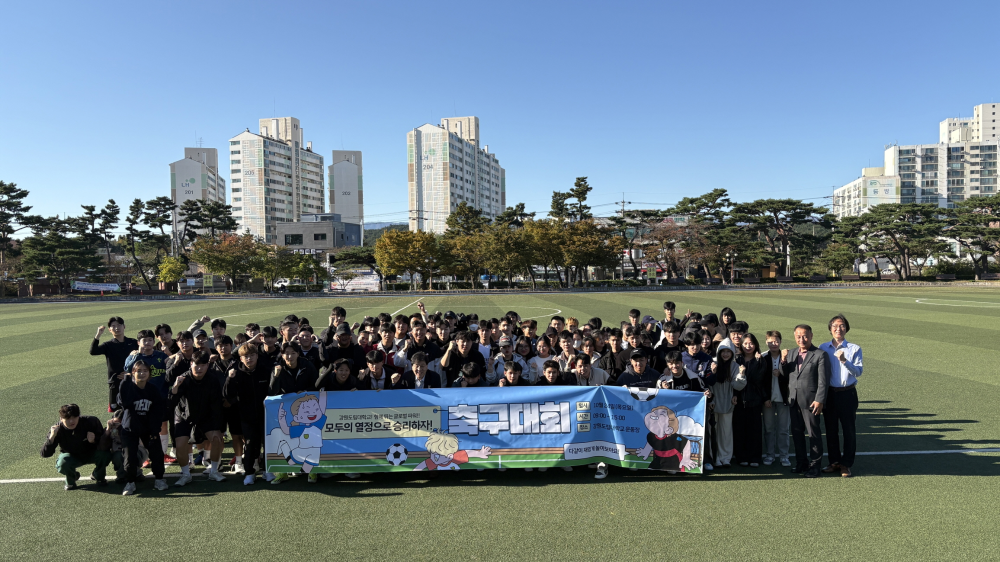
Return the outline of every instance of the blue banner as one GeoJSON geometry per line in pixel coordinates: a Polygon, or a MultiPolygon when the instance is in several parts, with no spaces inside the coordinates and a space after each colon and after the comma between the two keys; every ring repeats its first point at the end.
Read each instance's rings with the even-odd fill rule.
{"type": "Polygon", "coordinates": [[[266,398],[266,465],[269,472],[366,472],[553,467],[604,463],[625,467],[695,473],[703,471],[701,450],[705,432],[706,397],[698,392],[605,386],[593,387],[541,387],[482,388],[300,393],[266,398]]]}

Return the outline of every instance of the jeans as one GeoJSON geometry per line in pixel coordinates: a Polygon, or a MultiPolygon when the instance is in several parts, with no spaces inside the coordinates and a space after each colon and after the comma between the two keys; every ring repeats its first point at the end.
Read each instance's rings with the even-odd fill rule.
{"type": "Polygon", "coordinates": [[[87,464],[95,464],[92,474],[97,480],[104,480],[106,476],[106,467],[110,463],[112,455],[109,451],[102,451],[98,450],[93,452],[88,456],[77,456],[66,453],[61,453],[56,460],[56,471],[64,476],[68,485],[74,485],[76,481],[77,468],[87,464]]]}
{"type": "Polygon", "coordinates": [[[763,408],[764,443],[763,452],[765,457],[784,459],[789,458],[789,431],[790,425],[789,406],[780,402],[772,402],[770,408],[763,408]]]}

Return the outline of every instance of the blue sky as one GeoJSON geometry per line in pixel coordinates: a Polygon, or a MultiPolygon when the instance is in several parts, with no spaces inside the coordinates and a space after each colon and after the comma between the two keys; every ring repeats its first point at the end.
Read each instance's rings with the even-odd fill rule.
{"type": "Polygon", "coordinates": [[[940,119],[971,115],[973,106],[1000,98],[996,34],[998,2],[963,2],[948,6],[929,2],[663,2],[640,3],[536,2],[309,2],[250,2],[70,3],[5,2],[0,10],[6,36],[0,54],[0,98],[4,130],[0,137],[0,179],[30,190],[29,202],[42,214],[79,213],[79,205],[169,195],[169,165],[198,140],[227,154],[229,138],[269,116],[297,116],[318,153],[344,148],[364,151],[366,221],[406,221],[406,132],[424,123],[438,123],[441,117],[475,115],[481,119],[481,137],[506,169],[508,206],[520,201],[544,215],[553,191],[569,189],[577,176],[589,176],[596,214],[610,214],[623,196],[635,207],[663,206],[722,186],[738,201],[772,196],[817,199],[859,175],[862,166],[881,165],[883,144],[935,143],[940,119]]]}

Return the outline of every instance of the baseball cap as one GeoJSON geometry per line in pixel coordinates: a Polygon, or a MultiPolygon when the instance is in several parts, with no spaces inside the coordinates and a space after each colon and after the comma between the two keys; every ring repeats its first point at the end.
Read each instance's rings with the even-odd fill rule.
{"type": "Polygon", "coordinates": [[[347,323],[341,323],[336,330],[336,335],[352,334],[351,331],[347,323]]]}
{"type": "Polygon", "coordinates": [[[645,351],[639,348],[634,348],[630,354],[630,359],[634,359],[639,357],[643,357],[643,358],[647,357],[645,351]]]}
{"type": "Polygon", "coordinates": [[[192,335],[193,338],[197,338],[201,336],[207,337],[207,333],[206,331],[202,329],[198,329],[193,332],[192,335]]]}
{"type": "Polygon", "coordinates": [[[457,319],[457,316],[455,312],[451,311],[447,311],[444,316],[445,319],[457,319]]]}
{"type": "Polygon", "coordinates": [[[500,347],[507,346],[511,346],[512,344],[512,339],[507,336],[503,336],[499,339],[498,343],[500,347]]]}
{"type": "Polygon", "coordinates": [[[646,324],[655,323],[656,321],[653,316],[649,315],[646,315],[642,320],[642,324],[646,324]]]}

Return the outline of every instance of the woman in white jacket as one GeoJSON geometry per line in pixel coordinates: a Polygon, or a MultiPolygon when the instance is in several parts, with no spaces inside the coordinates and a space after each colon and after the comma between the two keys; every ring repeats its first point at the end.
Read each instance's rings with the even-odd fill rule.
{"type": "Polygon", "coordinates": [[[716,374],[716,381],[712,388],[714,396],[714,414],[716,422],[715,430],[716,434],[716,466],[724,468],[730,468],[733,455],[733,443],[732,418],[736,398],[734,391],[742,390],[747,384],[747,380],[744,366],[740,365],[735,361],[736,353],[736,347],[730,339],[726,338],[718,346],[715,359],[710,368],[716,374]]]}

